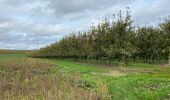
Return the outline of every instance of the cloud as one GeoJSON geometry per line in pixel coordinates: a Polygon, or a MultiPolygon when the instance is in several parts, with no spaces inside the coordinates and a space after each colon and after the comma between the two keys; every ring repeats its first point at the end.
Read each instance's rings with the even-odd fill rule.
{"type": "Polygon", "coordinates": [[[169,10],[170,8],[169,3],[170,5],[170,0],[163,0],[165,1],[159,0],[151,0],[147,2],[144,0],[139,0],[139,1],[134,3],[131,8],[132,10],[132,15],[136,23],[134,24],[141,25],[156,25],[154,26],[158,25],[159,21],[160,22],[159,18],[163,18],[168,16],[169,14],[170,16],[170,10],[169,10]],[[137,4],[140,3],[140,6],[137,7],[137,4]]]}
{"type": "Polygon", "coordinates": [[[70,0],[68,3],[68,0],[50,0],[49,5],[52,9],[55,9],[56,14],[68,14],[72,13],[70,14],[75,13],[73,14],[83,12],[87,10],[92,10],[96,11],[97,10],[106,9],[106,8],[114,6],[118,4],[123,4],[131,2],[133,0],[79,0],[81,1],[75,0],[70,0]]]}
{"type": "Polygon", "coordinates": [[[149,21],[149,23],[154,24],[159,22],[158,18],[168,16],[170,7],[169,8],[170,0],[149,0],[151,1],[145,0],[68,0],[11,0],[0,0],[0,49],[10,48],[13,49],[35,49],[38,41],[39,47],[47,45],[51,43],[60,40],[64,36],[70,34],[71,32],[88,29],[91,25],[93,23],[97,24],[99,22],[105,17],[112,18],[112,13],[116,13],[120,10],[125,10],[126,6],[128,6],[131,8],[132,16],[136,23],[133,24],[138,25],[146,25],[149,21]]]}

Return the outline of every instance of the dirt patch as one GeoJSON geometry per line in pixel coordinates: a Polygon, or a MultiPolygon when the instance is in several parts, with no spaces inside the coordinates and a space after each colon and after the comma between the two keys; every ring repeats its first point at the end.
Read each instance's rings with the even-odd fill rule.
{"type": "Polygon", "coordinates": [[[121,67],[116,67],[111,69],[109,70],[111,71],[104,73],[103,74],[103,75],[110,76],[124,76],[129,74],[133,74],[144,73],[151,73],[152,71],[152,69],[140,68],[135,68],[123,67],[119,68],[121,67]]]}
{"type": "Polygon", "coordinates": [[[112,70],[115,70],[125,74],[133,74],[146,73],[152,73],[153,72],[153,68],[133,68],[127,67],[123,67],[119,68],[121,67],[115,67],[117,68],[112,68],[112,70]]]}
{"type": "Polygon", "coordinates": [[[103,73],[103,75],[110,76],[125,76],[126,74],[121,72],[117,70],[112,70],[107,73],[103,73]]]}
{"type": "Polygon", "coordinates": [[[128,75],[129,74],[133,74],[148,73],[153,73],[153,68],[137,68],[123,67],[115,67],[109,68],[107,67],[109,71],[102,73],[98,73],[92,72],[91,74],[97,75],[101,74],[99,75],[110,76],[115,76],[115,77],[128,75]]]}

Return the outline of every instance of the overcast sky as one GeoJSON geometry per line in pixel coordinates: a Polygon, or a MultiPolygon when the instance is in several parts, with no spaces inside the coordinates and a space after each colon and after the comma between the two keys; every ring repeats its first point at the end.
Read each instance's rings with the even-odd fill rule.
{"type": "Polygon", "coordinates": [[[98,22],[105,17],[112,18],[112,15],[117,13],[120,10],[125,11],[127,5],[131,10],[132,19],[135,21],[133,25],[155,25],[160,22],[159,18],[167,17],[170,13],[170,0],[0,0],[0,49],[33,49],[37,48],[37,42],[40,48],[42,47],[59,40],[64,36],[72,32],[75,32],[79,30],[84,30],[90,27],[94,23],[98,22]]]}

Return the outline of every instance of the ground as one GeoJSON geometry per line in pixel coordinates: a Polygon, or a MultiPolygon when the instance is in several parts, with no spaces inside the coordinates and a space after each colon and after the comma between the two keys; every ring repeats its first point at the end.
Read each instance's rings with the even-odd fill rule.
{"type": "Polygon", "coordinates": [[[148,64],[133,62],[129,63],[129,65],[124,67],[109,67],[98,65],[94,65],[83,63],[72,62],[67,60],[41,59],[28,58],[23,54],[0,54],[0,98],[4,100],[19,100],[17,99],[26,100],[32,99],[47,100],[69,100],[76,100],[74,99],[81,100],[113,100],[111,99],[118,100],[166,100],[170,99],[170,66],[156,65],[152,64],[148,64]]]}

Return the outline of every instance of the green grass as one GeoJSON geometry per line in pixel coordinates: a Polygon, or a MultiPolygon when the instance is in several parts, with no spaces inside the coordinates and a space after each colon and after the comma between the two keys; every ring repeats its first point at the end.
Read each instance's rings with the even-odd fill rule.
{"type": "Polygon", "coordinates": [[[75,72],[75,71],[80,73],[85,74],[95,73],[104,72],[108,70],[108,68],[106,68],[98,66],[89,65],[80,63],[73,62],[61,60],[53,60],[54,63],[61,68],[66,71],[71,72],[75,72]]]}
{"type": "Polygon", "coordinates": [[[127,99],[128,100],[161,100],[165,99],[170,92],[170,81],[169,79],[161,78],[154,78],[149,76],[151,75],[146,75],[143,74],[139,75],[132,75],[116,78],[109,78],[105,81],[108,83],[109,90],[112,95],[113,98],[117,100],[127,99]]]}
{"type": "Polygon", "coordinates": [[[135,62],[131,62],[127,65],[130,67],[136,67],[147,68],[156,67],[156,65],[152,64],[145,63],[135,62]]]}
{"type": "MultiPolygon", "coordinates": [[[[75,83],[78,88],[82,88],[83,90],[81,91],[86,91],[86,90],[95,92],[100,97],[104,99],[104,98],[116,100],[161,100],[170,99],[169,95],[170,93],[170,67],[159,67],[158,65],[141,63],[133,62],[129,63],[128,67],[118,68],[120,67],[106,67],[90,65],[91,64],[80,63],[63,60],[40,59],[39,59],[33,59],[43,63],[47,63],[54,66],[47,69],[44,73],[48,76],[57,78],[61,74],[68,77],[72,77],[70,78],[66,78],[66,80],[75,83]],[[108,75],[105,73],[111,73],[109,72],[113,70],[116,70],[126,74],[127,75],[119,76],[114,76],[114,72],[108,75]],[[111,96],[111,98],[109,97],[107,96],[111,96]]],[[[12,59],[26,59],[24,60],[30,59],[23,55],[16,55],[0,55],[0,63],[3,62],[7,62],[11,60],[12,59]],[[5,60],[3,59],[5,56],[5,60]]],[[[73,95],[72,92],[68,92],[70,96],[73,95]]],[[[4,74],[7,75],[9,74],[4,74]]]]}
{"type": "MultiPolygon", "coordinates": [[[[164,67],[162,68],[157,65],[149,64],[142,63],[132,62],[129,64],[129,68],[135,68],[139,70],[140,70],[140,68],[148,69],[151,71],[150,72],[134,74],[133,73],[125,76],[116,77],[112,76],[108,76],[100,75],[100,73],[107,73],[112,68],[99,67],[95,66],[91,66],[87,64],[82,64],[74,62],[58,60],[53,60],[52,62],[56,64],[60,67],[60,71],[68,74],[70,73],[79,72],[81,76],[81,79],[88,82],[89,83],[97,84],[99,90],[100,88],[100,84],[97,83],[103,83],[107,84],[107,89],[108,87],[109,92],[112,96],[113,99],[118,100],[125,100],[123,99],[130,100],[162,100],[166,98],[168,98],[168,94],[170,94],[170,68],[168,67],[164,67]],[[93,74],[91,73],[95,73],[98,75],[93,74]]],[[[54,68],[52,73],[56,73],[55,72],[54,68]]]]}

